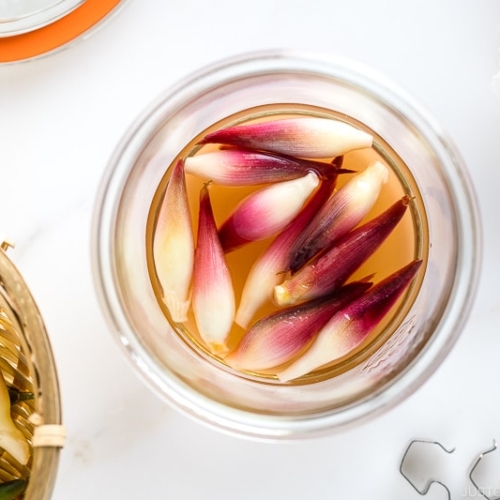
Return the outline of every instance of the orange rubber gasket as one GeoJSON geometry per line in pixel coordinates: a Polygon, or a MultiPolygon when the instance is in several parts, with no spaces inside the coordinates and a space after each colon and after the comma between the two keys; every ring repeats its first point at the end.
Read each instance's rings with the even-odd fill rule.
{"type": "Polygon", "coordinates": [[[69,42],[77,38],[95,25],[114,9],[123,0],[86,0],[83,4],[62,18],[46,26],[30,32],[10,37],[0,38],[0,63],[21,61],[43,55],[60,48],[69,42]]]}

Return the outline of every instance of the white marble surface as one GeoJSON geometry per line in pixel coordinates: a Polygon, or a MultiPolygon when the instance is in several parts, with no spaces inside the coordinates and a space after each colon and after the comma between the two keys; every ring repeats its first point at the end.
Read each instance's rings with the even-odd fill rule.
{"type": "MultiPolygon", "coordinates": [[[[423,0],[416,2],[353,0],[340,3],[320,0],[185,1],[130,0],[121,13],[90,38],[52,56],[23,64],[0,66],[0,230],[18,243],[11,256],[24,274],[40,306],[50,333],[59,371],[68,439],[61,460],[54,500],[123,499],[145,498],[247,500],[362,498],[420,498],[397,472],[404,447],[412,437],[434,438],[457,448],[442,475],[457,499],[478,496],[468,485],[466,473],[474,457],[500,435],[500,399],[498,394],[500,339],[500,233],[497,226],[500,207],[500,101],[492,90],[492,79],[499,70],[500,4],[497,0],[423,0]],[[484,228],[484,264],[478,296],[470,319],[456,347],[431,380],[399,407],[367,424],[344,433],[314,441],[291,444],[267,444],[244,441],[209,430],[166,407],[136,379],[111,336],[99,308],[92,284],[89,245],[91,213],[98,184],[112,150],[136,115],[165,88],[204,64],[244,51],[280,47],[309,49],[352,57],[386,74],[425,105],[447,129],[469,166],[480,203],[484,228]]],[[[446,499],[445,491],[435,486],[426,498],[446,499]]]]}

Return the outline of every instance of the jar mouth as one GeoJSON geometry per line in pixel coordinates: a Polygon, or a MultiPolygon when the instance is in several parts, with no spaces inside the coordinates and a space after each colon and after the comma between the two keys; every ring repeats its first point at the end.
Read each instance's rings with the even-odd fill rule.
{"type": "Polygon", "coordinates": [[[475,295],[480,267],[480,223],[474,191],[463,162],[454,146],[433,118],[402,91],[374,72],[350,61],[292,51],[266,51],[247,54],[220,62],[190,76],[168,90],[137,119],[117,147],[105,173],[95,205],[92,232],[92,251],[94,278],[101,305],[115,335],[135,370],[152,390],[183,413],[220,430],[236,435],[262,439],[294,439],[342,429],[388,409],[406,398],[427,380],[450,351],[466,321],[475,295]],[[446,285],[447,298],[432,319],[432,334],[396,373],[391,372],[375,386],[358,390],[356,399],[334,408],[325,404],[318,406],[317,411],[287,412],[286,405],[271,414],[239,404],[233,405],[222,396],[217,401],[207,392],[194,389],[196,382],[172,361],[170,366],[165,366],[165,354],[155,350],[143,328],[137,328],[137,314],[149,316],[151,323],[159,317],[153,306],[142,304],[140,314],[131,310],[130,279],[148,289],[147,278],[131,268],[132,278],[122,278],[123,262],[142,258],[138,247],[125,256],[121,238],[132,228],[125,225],[139,224],[144,215],[132,204],[131,184],[140,185],[135,195],[150,192],[159,181],[169,158],[178,153],[179,144],[217,114],[220,102],[227,104],[227,111],[237,99],[266,104],[277,97],[272,85],[281,85],[286,80],[274,81],[275,75],[286,76],[291,94],[308,100],[304,79],[316,82],[316,88],[322,91],[334,83],[347,97],[350,112],[355,116],[361,113],[362,103],[373,102],[372,109],[363,109],[363,117],[372,127],[385,126],[385,119],[393,115],[409,141],[418,139],[426,147],[419,145],[439,167],[437,177],[443,188],[453,222],[454,249],[450,251],[450,275],[446,285]],[[199,101],[204,105],[195,113],[190,112],[199,101]]]}

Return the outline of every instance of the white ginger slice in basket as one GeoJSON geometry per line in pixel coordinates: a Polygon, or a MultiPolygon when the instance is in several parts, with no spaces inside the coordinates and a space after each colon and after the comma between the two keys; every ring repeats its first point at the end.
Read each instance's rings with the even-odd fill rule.
{"type": "Polygon", "coordinates": [[[8,390],[2,373],[0,373],[0,447],[6,451],[16,460],[22,465],[26,465],[30,456],[30,448],[29,444],[21,431],[17,428],[12,419],[10,409],[11,408],[8,390]]]}

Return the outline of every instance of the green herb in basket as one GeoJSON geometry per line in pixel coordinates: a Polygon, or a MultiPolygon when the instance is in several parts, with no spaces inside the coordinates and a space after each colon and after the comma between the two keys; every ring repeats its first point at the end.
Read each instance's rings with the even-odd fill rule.
{"type": "Polygon", "coordinates": [[[10,481],[0,484],[0,500],[13,500],[15,499],[24,492],[27,486],[27,480],[19,479],[14,480],[10,481]]]}
{"type": "Polygon", "coordinates": [[[18,389],[11,387],[8,388],[10,402],[11,406],[15,404],[19,403],[23,401],[29,401],[34,400],[34,393],[32,392],[20,391],[18,389]]]}

